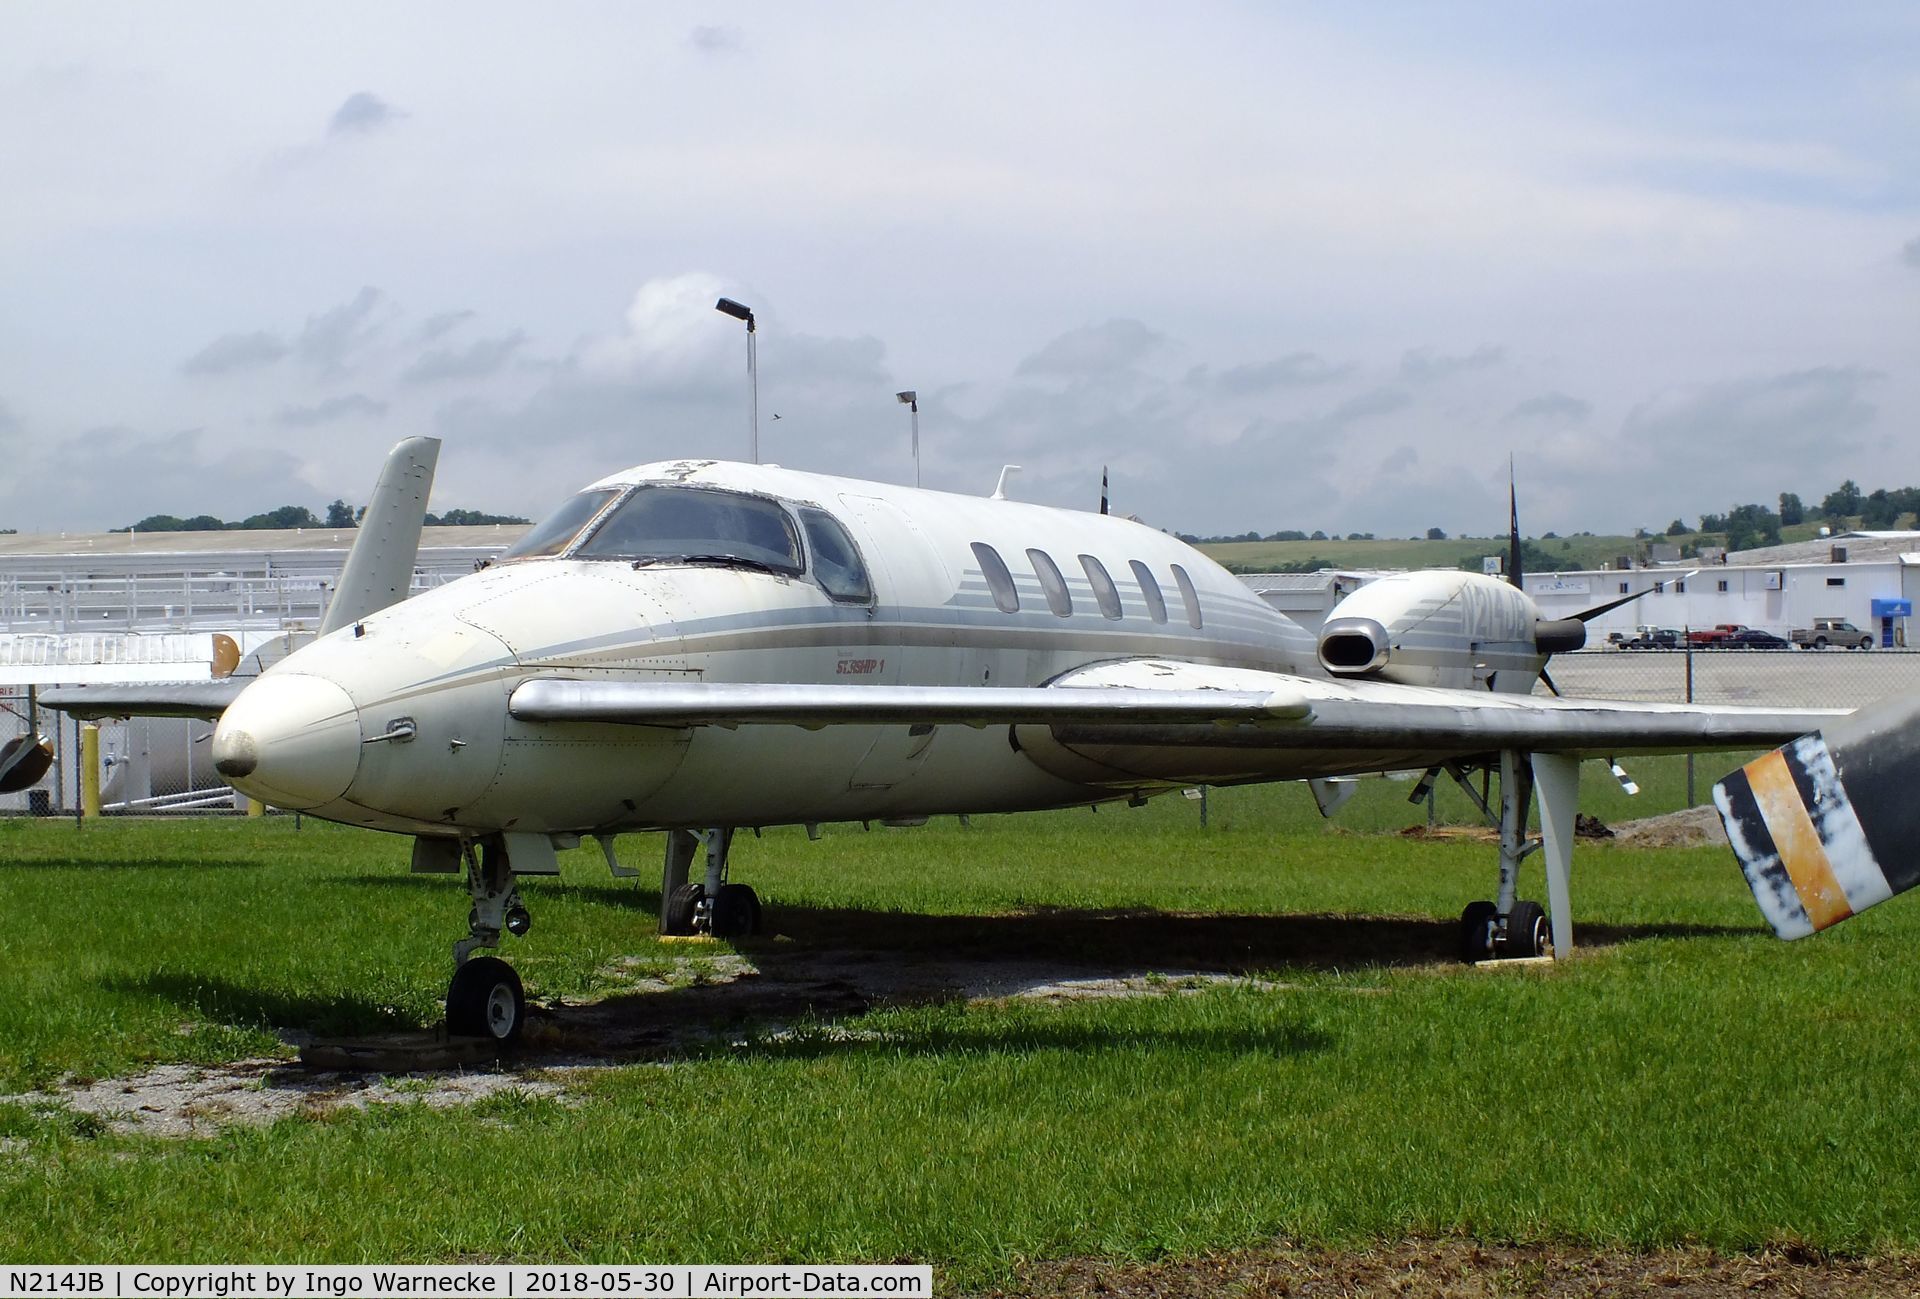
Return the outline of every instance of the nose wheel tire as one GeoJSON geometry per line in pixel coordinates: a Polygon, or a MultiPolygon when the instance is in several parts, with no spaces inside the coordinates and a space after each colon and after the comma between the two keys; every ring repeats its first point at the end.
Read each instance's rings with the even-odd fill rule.
{"type": "Polygon", "coordinates": [[[509,964],[496,957],[475,957],[460,965],[451,982],[447,997],[447,1030],[450,1036],[482,1037],[504,1046],[516,1039],[522,1029],[525,1016],[525,1000],[520,978],[509,964]]]}
{"type": "Polygon", "coordinates": [[[751,935],[760,932],[761,908],[756,892],[748,885],[728,883],[719,889],[711,914],[711,925],[713,936],[725,938],[751,935]]]}

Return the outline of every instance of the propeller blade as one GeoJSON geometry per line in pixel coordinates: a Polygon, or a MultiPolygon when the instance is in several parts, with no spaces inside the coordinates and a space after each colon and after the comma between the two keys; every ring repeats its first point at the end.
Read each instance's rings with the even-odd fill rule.
{"type": "Polygon", "coordinates": [[[42,778],[51,766],[53,754],[50,741],[43,736],[22,734],[0,746],[0,793],[15,793],[30,788],[42,778]]]}
{"type": "MultiPolygon", "coordinates": [[[[1587,622],[1600,615],[1634,601],[1652,592],[1655,588],[1649,587],[1583,611],[1573,613],[1571,617],[1582,622],[1587,622]]],[[[1662,579],[1662,583],[1669,581],[1684,581],[1696,575],[1701,570],[1695,569],[1683,574],[1679,574],[1671,578],[1662,579]]]]}
{"type": "Polygon", "coordinates": [[[1559,689],[1544,664],[1540,671],[1540,679],[1547,687],[1552,695],[1558,698],[1563,697],[1563,692],[1559,689]]]}
{"type": "Polygon", "coordinates": [[[1523,569],[1522,546],[1517,515],[1517,496],[1512,455],[1510,455],[1509,474],[1510,520],[1508,577],[1513,586],[1523,589],[1523,569]]]}

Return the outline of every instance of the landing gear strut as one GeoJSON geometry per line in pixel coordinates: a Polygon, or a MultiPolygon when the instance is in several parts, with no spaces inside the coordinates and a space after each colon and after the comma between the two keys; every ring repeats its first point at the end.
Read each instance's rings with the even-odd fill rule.
{"type": "Polygon", "coordinates": [[[762,912],[757,894],[749,886],[727,882],[728,859],[734,831],[730,826],[696,832],[680,830],[668,832],[662,888],[661,934],[682,936],[703,933],[722,938],[738,937],[759,932],[762,912]],[[688,882],[695,847],[705,847],[706,867],[704,882],[688,882]]]}
{"type": "Polygon", "coordinates": [[[1496,815],[1482,791],[1475,789],[1458,766],[1446,769],[1500,834],[1498,900],[1470,902],[1461,915],[1461,954],[1465,962],[1569,955],[1572,947],[1569,882],[1573,816],[1577,802],[1578,760],[1560,755],[1526,754],[1506,749],[1500,755],[1500,808],[1496,815]],[[1519,871],[1524,858],[1542,849],[1553,919],[1538,902],[1517,898],[1519,871]],[[1533,840],[1527,833],[1528,811],[1537,788],[1541,806],[1542,838],[1533,840]]]}
{"type": "Polygon", "coordinates": [[[491,956],[472,958],[477,949],[498,947],[502,930],[521,936],[531,928],[531,918],[519,898],[503,843],[490,839],[478,847],[466,845],[463,851],[472,906],[469,916],[469,935],[453,944],[455,971],[447,995],[447,1030],[450,1035],[485,1037],[505,1046],[519,1035],[525,1019],[525,997],[518,974],[504,960],[491,956]]]}

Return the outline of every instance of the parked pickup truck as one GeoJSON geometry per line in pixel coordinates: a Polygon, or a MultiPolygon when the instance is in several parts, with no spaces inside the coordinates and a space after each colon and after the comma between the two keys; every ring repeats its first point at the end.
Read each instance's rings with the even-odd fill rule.
{"type": "Polygon", "coordinates": [[[1790,639],[1800,647],[1823,649],[1831,645],[1846,648],[1868,649],[1874,645],[1876,637],[1844,620],[1821,618],[1815,620],[1813,627],[1804,629],[1796,628],[1791,633],[1790,639]]]}
{"type": "Polygon", "coordinates": [[[1688,632],[1687,639],[1693,646],[1714,646],[1747,629],[1744,625],[1734,624],[1719,624],[1709,629],[1695,629],[1688,632]]]}

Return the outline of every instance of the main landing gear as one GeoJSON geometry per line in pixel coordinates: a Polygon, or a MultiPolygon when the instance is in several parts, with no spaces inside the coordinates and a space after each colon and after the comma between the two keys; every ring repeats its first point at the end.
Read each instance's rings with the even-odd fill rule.
{"type": "Polygon", "coordinates": [[[1470,902],[1461,915],[1461,955],[1466,962],[1570,955],[1572,947],[1570,908],[1570,861],[1577,797],[1578,759],[1558,754],[1528,754],[1507,749],[1500,754],[1500,809],[1495,813],[1482,790],[1476,790],[1458,765],[1445,768],[1500,834],[1498,899],[1470,902]],[[1527,856],[1542,849],[1552,914],[1537,902],[1518,898],[1519,868],[1527,856]],[[1541,839],[1527,835],[1528,808],[1537,792],[1541,808],[1541,839]]]}
{"type": "Polygon", "coordinates": [[[682,830],[668,831],[663,873],[660,933],[670,936],[706,934],[723,939],[759,933],[761,925],[761,907],[756,892],[747,885],[727,882],[728,860],[734,829],[727,827],[694,832],[682,830]],[[688,882],[691,864],[696,847],[705,848],[706,866],[704,882],[688,882]]]}
{"type": "Polygon", "coordinates": [[[446,999],[448,1035],[483,1037],[504,1045],[518,1037],[525,1019],[525,997],[519,976],[509,964],[495,956],[472,957],[476,949],[498,947],[502,929],[519,937],[532,928],[530,915],[521,903],[503,844],[495,839],[462,848],[471,900],[469,936],[453,944],[455,970],[446,999]]]}

